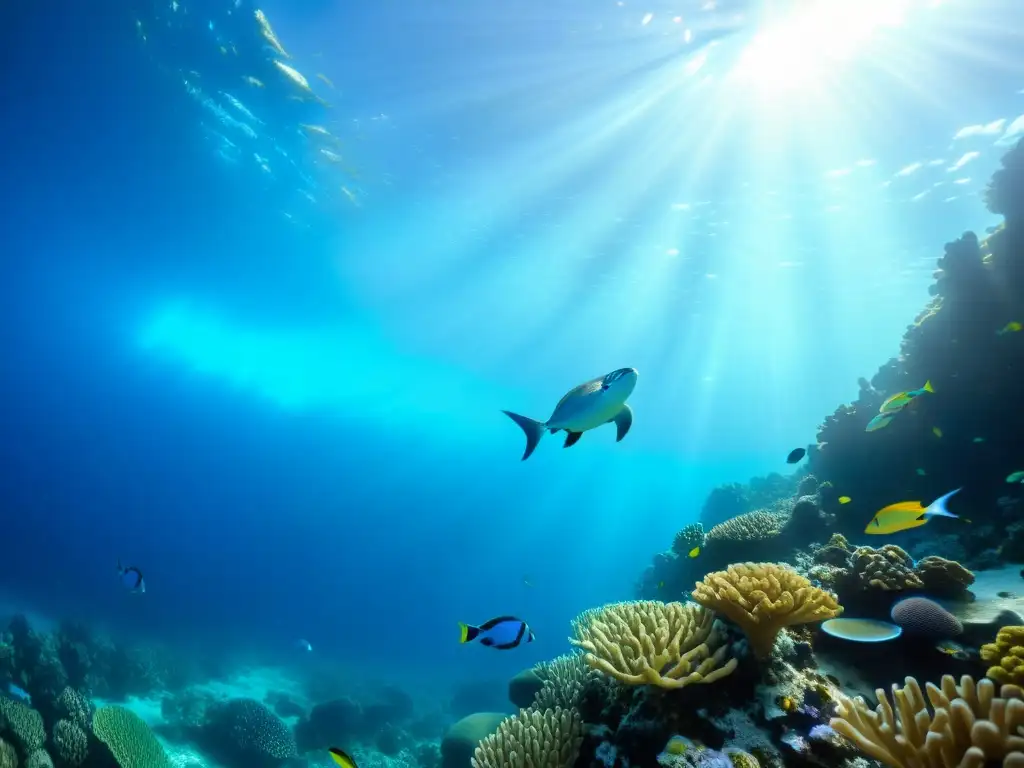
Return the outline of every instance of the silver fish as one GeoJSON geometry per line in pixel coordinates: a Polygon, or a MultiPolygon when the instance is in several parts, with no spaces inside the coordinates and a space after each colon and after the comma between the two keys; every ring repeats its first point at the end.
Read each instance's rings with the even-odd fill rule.
{"type": "Polygon", "coordinates": [[[509,411],[502,411],[519,425],[526,435],[527,445],[521,460],[526,460],[532,454],[546,429],[553,434],[561,430],[567,432],[564,447],[570,447],[578,441],[584,432],[614,421],[617,428],[617,441],[621,441],[629,431],[633,420],[633,413],[626,401],[635,388],[638,372],[632,368],[622,368],[582,384],[569,391],[557,404],[550,418],[545,422],[539,422],[509,411]]]}

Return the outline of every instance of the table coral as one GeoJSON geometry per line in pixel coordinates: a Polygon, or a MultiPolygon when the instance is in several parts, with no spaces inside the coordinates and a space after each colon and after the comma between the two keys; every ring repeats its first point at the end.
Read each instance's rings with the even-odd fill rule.
{"type": "Polygon", "coordinates": [[[813,585],[788,565],[771,563],[744,563],[729,566],[727,570],[708,574],[703,581],[696,584],[692,597],[696,602],[729,618],[744,631],[755,655],[761,659],[769,656],[779,631],[786,626],[820,621],[838,616],[843,612],[834,595],[813,585]]]}
{"type": "Polygon", "coordinates": [[[781,532],[787,518],[779,514],[762,510],[739,515],[713,527],[707,534],[707,541],[757,541],[774,538],[781,532]]]}
{"type": "Polygon", "coordinates": [[[107,746],[120,768],[171,768],[171,764],[163,748],[144,721],[129,710],[117,705],[100,707],[93,717],[93,731],[97,738],[107,746]]]}

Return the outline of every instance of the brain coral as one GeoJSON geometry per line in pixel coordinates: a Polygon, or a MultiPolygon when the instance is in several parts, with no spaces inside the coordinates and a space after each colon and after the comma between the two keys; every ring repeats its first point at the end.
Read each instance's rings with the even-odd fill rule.
{"type": "Polygon", "coordinates": [[[628,685],[649,684],[664,688],[681,688],[693,683],[710,683],[730,674],[738,664],[734,658],[723,664],[728,651],[712,611],[693,604],[665,603],[654,601],[635,601],[612,604],[585,613],[574,621],[575,638],[570,638],[570,642],[586,651],[585,660],[591,667],[628,685]]]}
{"type": "Polygon", "coordinates": [[[483,739],[472,755],[472,768],[516,768],[520,766],[530,766],[534,768],[568,768],[575,763],[583,737],[582,723],[578,712],[559,708],[552,710],[521,710],[519,714],[505,719],[498,727],[497,731],[483,739]]]}
{"type": "Polygon", "coordinates": [[[97,710],[93,718],[93,731],[97,738],[107,746],[121,768],[171,768],[171,764],[163,748],[144,721],[132,712],[120,706],[104,706],[97,710]]]}
{"type": "Polygon", "coordinates": [[[992,680],[975,681],[969,676],[963,676],[959,688],[952,676],[945,675],[940,687],[927,683],[927,701],[917,681],[908,676],[903,687],[892,684],[892,702],[881,688],[875,692],[879,705],[873,710],[859,697],[852,699],[842,698],[837,702],[838,716],[830,721],[831,727],[855,744],[865,754],[891,768],[978,768],[1002,765],[1006,768],[1020,768],[1024,763],[1024,739],[1019,730],[1024,724],[1024,703],[1020,687],[1005,685],[998,692],[992,680]]]}
{"type": "Polygon", "coordinates": [[[0,698],[0,733],[6,733],[14,744],[20,749],[22,754],[27,755],[44,745],[46,737],[42,716],[38,712],[19,702],[4,698],[0,698]]]}
{"type": "Polygon", "coordinates": [[[986,644],[981,647],[980,652],[982,660],[991,664],[986,673],[987,677],[999,683],[1021,685],[1024,681],[1024,626],[1006,626],[999,630],[994,643],[986,644]]]}
{"type": "Polygon", "coordinates": [[[211,707],[207,711],[207,720],[204,731],[213,748],[231,763],[273,766],[297,755],[297,750],[294,735],[288,726],[268,708],[256,700],[240,697],[211,707]]]}
{"type": "Polygon", "coordinates": [[[891,619],[908,633],[939,639],[947,638],[961,634],[964,626],[958,619],[937,603],[925,597],[909,597],[895,604],[891,610],[891,619]]]}
{"type": "Polygon", "coordinates": [[[729,566],[727,570],[708,574],[703,581],[696,584],[692,596],[696,602],[729,618],[744,631],[756,656],[764,659],[770,654],[779,631],[786,626],[820,621],[838,616],[843,612],[834,595],[815,586],[788,565],[771,563],[744,563],[729,566]]]}

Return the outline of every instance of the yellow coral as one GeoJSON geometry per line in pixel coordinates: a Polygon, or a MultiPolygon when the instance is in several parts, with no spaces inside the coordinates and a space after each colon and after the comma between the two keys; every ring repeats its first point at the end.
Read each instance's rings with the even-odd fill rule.
{"type": "Polygon", "coordinates": [[[981,647],[980,654],[983,660],[993,665],[987,670],[986,675],[998,683],[1007,684],[1024,685],[1024,626],[1006,626],[999,630],[994,643],[986,644],[981,647]]]}
{"type": "Polygon", "coordinates": [[[707,542],[720,541],[754,541],[770,539],[778,536],[787,520],[787,515],[761,510],[740,515],[715,526],[711,528],[706,537],[707,542]]]}
{"type": "Polygon", "coordinates": [[[779,632],[783,627],[820,621],[838,616],[843,612],[834,595],[812,585],[809,581],[787,565],[770,563],[744,563],[729,566],[727,570],[708,574],[703,581],[696,584],[692,596],[696,602],[729,618],[744,631],[756,656],[764,658],[769,655],[779,632]]]}
{"type": "Polygon", "coordinates": [[[634,601],[613,604],[585,613],[573,622],[575,637],[569,641],[584,650],[587,663],[593,668],[629,685],[649,684],[664,688],[678,688],[697,683],[709,683],[731,674],[738,664],[734,658],[723,664],[728,651],[713,612],[697,605],[651,601],[634,601]]]}
{"type": "Polygon", "coordinates": [[[760,764],[756,757],[746,751],[736,748],[732,748],[726,747],[724,752],[733,768],[760,768],[760,764]]]}
{"type": "Polygon", "coordinates": [[[875,691],[879,704],[873,711],[861,698],[838,700],[838,717],[830,721],[831,727],[856,745],[862,752],[892,768],[976,768],[1001,764],[1006,768],[1022,768],[1024,764],[1024,738],[1018,732],[1024,724],[1024,695],[1019,687],[1004,685],[996,698],[996,685],[990,680],[975,681],[969,676],[963,676],[959,688],[951,675],[942,677],[940,688],[930,683],[926,685],[927,703],[917,680],[907,676],[903,689],[892,684],[892,703],[881,688],[875,691]]]}
{"type": "Polygon", "coordinates": [[[475,750],[472,759],[472,768],[520,768],[525,765],[534,768],[568,768],[576,761],[583,736],[583,728],[581,718],[575,710],[558,708],[551,710],[522,709],[519,714],[503,720],[496,731],[482,740],[475,750]]]}

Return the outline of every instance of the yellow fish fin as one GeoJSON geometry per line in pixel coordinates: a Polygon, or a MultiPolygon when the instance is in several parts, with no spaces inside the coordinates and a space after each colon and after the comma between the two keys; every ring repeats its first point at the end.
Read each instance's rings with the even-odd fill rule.
{"type": "Polygon", "coordinates": [[[336,764],[342,768],[357,768],[356,764],[352,757],[342,750],[336,747],[331,747],[328,751],[336,764]]]}
{"type": "Polygon", "coordinates": [[[931,393],[934,393],[934,390],[930,381],[929,379],[925,384],[923,388],[923,391],[931,393]]]}
{"type": "Polygon", "coordinates": [[[468,625],[462,622],[459,622],[460,634],[460,643],[466,643],[468,640],[468,625]]]}

